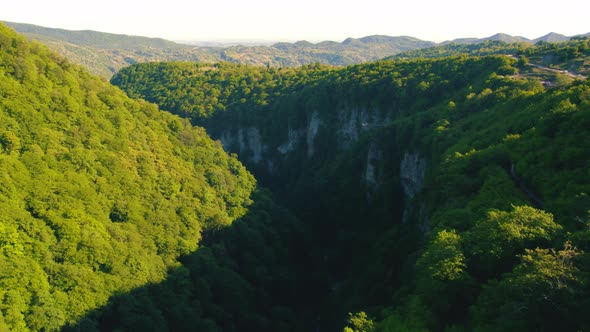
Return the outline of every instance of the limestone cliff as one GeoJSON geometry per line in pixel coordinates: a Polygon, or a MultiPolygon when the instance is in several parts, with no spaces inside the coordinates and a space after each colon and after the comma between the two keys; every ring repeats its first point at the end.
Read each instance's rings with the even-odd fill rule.
{"type": "Polygon", "coordinates": [[[403,158],[400,163],[400,180],[403,191],[407,199],[411,199],[422,189],[424,181],[424,177],[426,166],[426,162],[424,158],[422,158],[418,152],[405,152],[403,158]]]}

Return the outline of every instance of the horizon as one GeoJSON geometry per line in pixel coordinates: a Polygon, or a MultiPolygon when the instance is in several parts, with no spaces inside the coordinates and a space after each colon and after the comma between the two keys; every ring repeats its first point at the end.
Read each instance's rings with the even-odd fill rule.
{"type": "Polygon", "coordinates": [[[534,39],[552,32],[572,36],[590,32],[585,13],[590,12],[590,4],[579,0],[565,0],[560,3],[561,13],[553,7],[533,5],[505,0],[500,0],[491,5],[475,5],[465,0],[453,0],[443,3],[432,0],[421,2],[383,3],[376,0],[367,0],[361,5],[351,2],[330,0],[321,3],[310,0],[303,0],[296,3],[276,3],[269,0],[254,0],[247,3],[229,0],[221,4],[206,3],[195,4],[180,0],[170,0],[165,3],[155,0],[147,0],[139,6],[126,2],[111,0],[81,5],[71,0],[58,0],[51,2],[36,0],[9,2],[4,6],[0,20],[68,30],[90,30],[109,33],[167,39],[173,41],[214,42],[292,42],[303,40],[312,42],[337,41],[375,35],[398,36],[409,36],[427,41],[440,42],[461,38],[484,38],[500,33],[534,39]]]}
{"type": "Polygon", "coordinates": [[[423,41],[428,41],[438,43],[442,43],[462,39],[485,39],[499,34],[503,34],[515,37],[520,37],[525,38],[531,41],[555,33],[569,37],[590,34],[590,32],[580,32],[573,34],[565,34],[558,31],[550,31],[541,35],[535,36],[514,35],[500,31],[489,35],[481,36],[459,36],[453,39],[437,40],[430,40],[408,35],[392,35],[378,34],[350,37],[350,36],[340,40],[328,39],[320,40],[298,39],[284,39],[280,40],[260,39],[240,39],[224,38],[209,40],[211,39],[170,39],[159,36],[154,36],[136,35],[123,33],[111,32],[89,29],[69,29],[61,27],[45,26],[34,23],[24,22],[18,22],[0,19],[1,22],[38,26],[44,28],[77,32],[91,31],[94,32],[121,35],[132,37],[143,37],[148,38],[163,39],[180,44],[203,47],[223,47],[237,45],[250,46],[269,46],[275,43],[288,42],[286,43],[307,42],[315,44],[325,42],[336,42],[341,43],[350,38],[357,39],[374,36],[397,37],[407,37],[416,38],[423,41]]]}

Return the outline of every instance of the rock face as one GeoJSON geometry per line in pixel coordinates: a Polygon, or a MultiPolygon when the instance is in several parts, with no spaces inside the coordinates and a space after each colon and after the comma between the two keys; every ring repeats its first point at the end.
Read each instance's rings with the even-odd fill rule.
{"type": "Polygon", "coordinates": [[[382,159],[382,153],[378,146],[375,142],[371,142],[368,149],[366,166],[364,174],[364,180],[367,185],[369,189],[373,191],[377,189],[380,183],[381,177],[378,171],[378,164],[382,159]]]}
{"type": "Polygon", "coordinates": [[[277,147],[277,151],[283,155],[285,155],[295,150],[298,146],[300,142],[302,137],[304,136],[304,132],[302,130],[298,130],[290,128],[289,127],[288,134],[288,138],[287,142],[277,147]]]}
{"type": "MultiPolygon", "coordinates": [[[[226,151],[239,153],[245,161],[249,161],[258,165],[270,163],[275,165],[269,168],[276,167],[280,160],[287,157],[297,150],[302,149],[308,158],[312,158],[319,152],[317,148],[321,127],[329,128],[328,137],[322,137],[321,139],[335,140],[335,147],[340,150],[346,150],[358,142],[362,134],[376,128],[383,126],[391,114],[384,114],[378,109],[368,109],[364,107],[347,107],[340,110],[337,114],[337,118],[333,120],[325,119],[319,112],[315,111],[308,115],[306,123],[296,125],[288,124],[286,141],[275,142],[266,137],[262,136],[257,126],[245,126],[229,128],[215,135],[221,142],[226,151]]],[[[372,172],[370,166],[368,172],[372,172]]]]}
{"type": "Polygon", "coordinates": [[[347,111],[343,110],[339,112],[338,117],[340,124],[338,132],[339,135],[342,139],[341,144],[344,144],[346,146],[350,145],[350,143],[358,140],[359,132],[359,126],[361,125],[358,120],[358,109],[354,109],[351,111],[347,111]]]}
{"type": "Polygon", "coordinates": [[[418,152],[405,152],[400,164],[400,183],[406,199],[405,205],[402,216],[402,223],[408,222],[412,215],[418,220],[419,227],[424,234],[428,233],[430,229],[430,223],[424,212],[423,204],[418,204],[410,203],[410,201],[422,188],[424,184],[424,178],[426,166],[426,162],[424,158],[422,158],[418,152]]]}
{"type": "Polygon", "coordinates": [[[265,149],[265,147],[262,142],[260,131],[256,127],[251,127],[246,130],[246,136],[247,146],[252,154],[250,160],[255,164],[259,164],[262,160],[262,155],[265,149]]]}
{"type": "Polygon", "coordinates": [[[255,164],[259,164],[263,159],[263,153],[267,150],[267,146],[263,142],[259,129],[255,127],[250,127],[246,128],[239,128],[235,131],[224,131],[219,138],[225,150],[229,152],[236,152],[236,147],[238,153],[244,156],[248,156],[248,160],[255,164]]]}
{"type": "Polygon", "coordinates": [[[426,167],[426,161],[422,158],[418,152],[411,153],[406,151],[400,164],[400,180],[404,194],[408,200],[413,198],[422,188],[424,180],[424,176],[426,167]]]}
{"type": "Polygon", "coordinates": [[[235,143],[235,138],[232,134],[230,130],[220,133],[222,134],[218,137],[223,147],[223,149],[227,152],[232,152],[232,147],[235,143]]]}
{"type": "Polygon", "coordinates": [[[314,141],[318,133],[321,122],[318,112],[313,112],[309,121],[307,129],[307,135],[306,139],[307,145],[307,155],[309,159],[314,155],[315,151],[314,145],[314,141]]]}
{"type": "Polygon", "coordinates": [[[339,124],[338,131],[338,135],[340,139],[340,148],[347,148],[357,141],[362,133],[368,130],[378,127],[383,126],[385,121],[381,116],[381,112],[377,109],[370,111],[365,108],[353,108],[350,110],[343,110],[338,113],[338,118],[339,124]]]}
{"type": "Polygon", "coordinates": [[[399,187],[393,188],[397,193],[402,192],[405,197],[402,209],[401,222],[417,222],[425,234],[429,231],[429,222],[420,201],[413,199],[425,186],[426,159],[418,152],[409,150],[401,154],[392,154],[385,149],[381,128],[390,123],[395,115],[394,110],[384,111],[364,106],[341,107],[334,115],[313,111],[300,118],[288,123],[276,123],[277,127],[287,129],[281,132],[276,130],[260,131],[256,123],[241,124],[217,134],[227,152],[237,152],[242,160],[266,176],[279,179],[286,174],[298,174],[297,165],[308,167],[318,161],[322,162],[323,154],[334,155],[353,148],[366,152],[364,161],[356,176],[364,186],[367,202],[373,204],[373,198],[386,188],[383,183],[385,177],[395,176],[384,169],[390,162],[399,163],[399,187]],[[387,159],[397,155],[395,161],[387,159]]]}
{"type": "MultiPolygon", "coordinates": [[[[234,152],[239,154],[242,161],[261,167],[271,174],[280,175],[285,161],[294,155],[305,156],[310,160],[324,151],[319,151],[319,143],[327,143],[335,149],[331,153],[346,150],[351,148],[360,141],[363,135],[373,130],[384,126],[392,116],[391,112],[383,112],[377,108],[370,109],[365,106],[350,106],[341,107],[334,118],[316,111],[307,113],[304,121],[289,123],[277,123],[278,127],[287,128],[287,132],[274,137],[265,136],[260,130],[256,123],[245,123],[227,128],[222,131],[210,134],[219,139],[227,152],[234,152]]],[[[381,180],[377,165],[383,157],[377,142],[369,142],[367,163],[361,178],[372,191],[376,190],[381,180]]]]}

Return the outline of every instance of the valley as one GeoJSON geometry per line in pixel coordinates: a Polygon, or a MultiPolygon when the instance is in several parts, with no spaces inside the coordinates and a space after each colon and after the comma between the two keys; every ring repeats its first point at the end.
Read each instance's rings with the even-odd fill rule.
{"type": "MultiPolygon", "coordinates": [[[[582,36],[556,42],[524,43],[517,41],[488,40],[438,45],[425,43],[385,59],[391,51],[332,65],[316,60],[266,66],[269,60],[255,52],[247,63],[233,63],[233,59],[149,57],[115,68],[110,83],[0,24],[0,292],[0,330],[23,331],[455,331],[589,330],[590,171],[590,81],[590,38],[582,36]]],[[[297,43],[271,46],[280,49],[313,47],[297,43]]],[[[377,41],[349,39],[336,48],[352,45],[377,41]]]]}

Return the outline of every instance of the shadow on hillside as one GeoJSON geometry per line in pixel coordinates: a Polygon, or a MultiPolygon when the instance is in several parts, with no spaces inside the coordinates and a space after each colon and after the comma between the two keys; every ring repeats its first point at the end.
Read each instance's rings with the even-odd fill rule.
{"type": "Polygon", "coordinates": [[[276,205],[268,192],[258,189],[253,198],[255,202],[245,216],[236,221],[228,228],[212,233],[206,233],[197,251],[180,259],[181,266],[171,269],[166,279],[160,283],[145,286],[129,292],[114,295],[105,306],[90,312],[73,325],[63,327],[62,331],[276,331],[315,330],[313,326],[305,325],[315,321],[316,300],[323,297],[322,276],[315,272],[319,265],[314,261],[301,224],[289,211],[276,205]]]}

